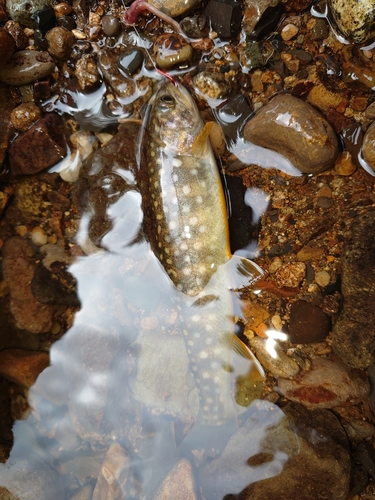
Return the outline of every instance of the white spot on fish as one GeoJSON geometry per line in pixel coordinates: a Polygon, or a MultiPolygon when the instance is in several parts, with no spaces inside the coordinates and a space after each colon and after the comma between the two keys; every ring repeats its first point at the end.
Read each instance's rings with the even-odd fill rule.
{"type": "Polygon", "coordinates": [[[199,204],[203,203],[203,199],[202,196],[198,195],[196,198],[196,202],[199,204]]]}
{"type": "Polygon", "coordinates": [[[183,269],[183,273],[185,276],[189,276],[191,273],[191,267],[186,267],[183,269]]]}
{"type": "Polygon", "coordinates": [[[205,379],[209,379],[210,377],[210,373],[206,371],[203,371],[202,374],[202,378],[205,379]]]}
{"type": "Polygon", "coordinates": [[[193,322],[199,322],[201,318],[202,317],[198,314],[194,314],[191,319],[192,319],[193,322]]]}
{"type": "Polygon", "coordinates": [[[181,251],[184,251],[188,250],[188,246],[187,246],[186,242],[182,242],[179,247],[181,251]]]}
{"type": "Polygon", "coordinates": [[[199,355],[200,359],[207,359],[209,355],[207,351],[201,351],[199,355]]]}
{"type": "Polygon", "coordinates": [[[169,222],[168,225],[171,230],[175,230],[177,227],[177,222],[172,220],[172,221],[169,222]]]}
{"type": "Polygon", "coordinates": [[[172,178],[174,182],[178,182],[179,178],[177,174],[173,174],[172,178]]]}
{"type": "Polygon", "coordinates": [[[194,332],[194,337],[196,338],[200,338],[200,333],[196,332],[195,334],[194,332]]]}
{"type": "Polygon", "coordinates": [[[189,219],[189,223],[192,225],[196,225],[198,221],[198,218],[196,217],[192,217],[189,219]]]}
{"type": "Polygon", "coordinates": [[[173,158],[172,165],[175,167],[180,167],[182,165],[182,161],[181,160],[177,158],[173,158]]]}
{"type": "Polygon", "coordinates": [[[201,225],[200,227],[199,225],[199,231],[200,233],[204,233],[207,229],[205,225],[201,225]]]}
{"type": "Polygon", "coordinates": [[[182,190],[182,192],[186,195],[188,195],[191,191],[191,187],[188,185],[183,185],[182,190]]]}
{"type": "Polygon", "coordinates": [[[188,340],[190,341],[187,341],[187,345],[192,346],[194,346],[194,342],[192,340],[188,340]]]}
{"type": "Polygon", "coordinates": [[[185,214],[190,212],[190,206],[188,204],[184,204],[182,207],[182,209],[181,209],[184,214],[185,212],[185,214]]]}

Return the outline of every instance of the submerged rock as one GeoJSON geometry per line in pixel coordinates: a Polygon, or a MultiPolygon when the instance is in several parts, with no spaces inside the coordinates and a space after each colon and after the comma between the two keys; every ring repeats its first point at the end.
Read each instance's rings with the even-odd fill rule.
{"type": "Polygon", "coordinates": [[[245,10],[243,20],[243,28],[246,34],[249,35],[253,32],[257,24],[260,20],[267,9],[277,6],[280,2],[280,0],[245,0],[245,10]]]}
{"type": "Polygon", "coordinates": [[[196,498],[193,471],[192,466],[188,460],[182,459],[175,465],[165,478],[156,495],[152,500],[196,500],[196,498]]]}
{"type": "Polygon", "coordinates": [[[13,21],[17,21],[25,26],[32,28],[36,26],[32,19],[32,14],[38,10],[40,10],[52,3],[51,0],[6,0],[6,8],[9,15],[13,21]]]}
{"type": "Polygon", "coordinates": [[[338,143],[336,135],[329,123],[318,111],[304,101],[289,95],[279,95],[274,98],[255,115],[246,125],[244,129],[245,139],[257,145],[274,150],[284,155],[301,173],[319,173],[333,166],[338,153],[338,143]]]}
{"type": "Polygon", "coordinates": [[[364,136],[362,146],[362,155],[364,159],[375,173],[375,122],[373,122],[367,130],[364,136]]]}
{"type": "Polygon", "coordinates": [[[375,244],[374,238],[375,226],[375,211],[373,210],[354,218],[350,232],[346,238],[341,264],[342,268],[342,291],[343,299],[342,308],[338,319],[333,328],[333,348],[348,365],[358,368],[366,368],[375,362],[375,338],[373,334],[375,327],[375,312],[374,308],[375,288],[375,270],[374,266],[375,244]]]}
{"type": "Polygon", "coordinates": [[[290,402],[281,409],[274,405],[261,400],[252,404],[252,413],[245,423],[229,441],[226,448],[220,457],[203,467],[199,474],[200,484],[203,498],[212,499],[231,499],[252,500],[256,499],[279,500],[288,500],[296,497],[296,491],[299,500],[310,500],[314,498],[329,498],[333,500],[346,500],[349,491],[350,471],[350,457],[345,433],[339,421],[331,412],[324,410],[309,411],[300,405],[290,402]]]}
{"type": "Polygon", "coordinates": [[[181,15],[185,13],[194,8],[200,4],[201,0],[150,0],[151,4],[166,14],[172,17],[176,17],[181,15]]]}
{"type": "Polygon", "coordinates": [[[328,2],[333,19],[345,39],[351,43],[362,43],[373,39],[375,32],[375,0],[328,0],[328,2]]]}
{"type": "Polygon", "coordinates": [[[342,363],[339,358],[328,359],[328,358],[319,357],[312,361],[310,369],[302,372],[292,380],[279,378],[278,383],[278,387],[283,396],[293,401],[298,402],[309,408],[332,408],[346,404],[353,404],[366,398],[370,389],[368,380],[366,374],[358,370],[351,369],[342,363]]]}

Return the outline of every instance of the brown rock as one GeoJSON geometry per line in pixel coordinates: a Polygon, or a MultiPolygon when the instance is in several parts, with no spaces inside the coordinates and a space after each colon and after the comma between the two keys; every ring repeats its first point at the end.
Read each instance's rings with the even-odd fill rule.
{"type": "Polygon", "coordinates": [[[374,266],[375,244],[374,236],[375,230],[375,211],[372,210],[353,219],[351,230],[346,236],[341,262],[342,270],[342,291],[343,301],[340,315],[333,328],[333,348],[348,365],[358,368],[366,368],[375,362],[375,311],[374,307],[375,293],[375,270],[374,266]]]}
{"type": "Polygon", "coordinates": [[[12,96],[9,87],[4,85],[0,84],[0,166],[3,164],[8,147],[10,139],[12,134],[11,117],[11,113],[15,105],[12,100],[12,96]]]}
{"type": "Polygon", "coordinates": [[[164,480],[153,500],[196,500],[193,471],[190,462],[186,459],[182,459],[171,470],[164,480]]]}
{"type": "Polygon", "coordinates": [[[36,104],[31,102],[29,103],[23,103],[18,106],[12,111],[11,116],[12,125],[13,125],[15,129],[24,132],[28,129],[38,120],[42,117],[41,111],[36,104]]]}
{"type": "Polygon", "coordinates": [[[48,45],[48,51],[51,55],[57,59],[62,60],[67,60],[70,56],[73,45],[75,41],[75,38],[72,32],[67,29],[63,27],[58,26],[53,28],[47,32],[45,37],[47,41],[48,45]]]}
{"type": "Polygon", "coordinates": [[[66,154],[66,144],[63,125],[61,120],[57,115],[49,114],[40,120],[26,132],[17,137],[9,149],[9,158],[12,175],[28,175],[37,173],[53,165],[62,159],[66,154]]]}
{"type": "Polygon", "coordinates": [[[331,108],[335,108],[345,99],[341,94],[333,92],[329,90],[322,84],[318,84],[313,87],[310,91],[307,97],[307,101],[314,106],[325,112],[329,111],[331,108]]]}
{"type": "Polygon", "coordinates": [[[26,388],[30,388],[35,382],[39,375],[49,364],[49,357],[48,353],[39,351],[31,351],[22,349],[10,348],[0,351],[0,372],[2,376],[26,388]]]}
{"type": "Polygon", "coordinates": [[[368,378],[364,372],[347,367],[338,357],[329,359],[320,357],[312,360],[311,368],[307,371],[302,372],[292,380],[284,378],[278,378],[278,387],[284,397],[293,401],[300,403],[309,408],[333,408],[347,404],[354,404],[366,398],[370,389],[368,378]]]}
{"type": "Polygon", "coordinates": [[[14,317],[17,327],[35,333],[42,333],[47,332],[51,329],[53,321],[53,309],[48,305],[42,304],[36,301],[31,291],[30,283],[34,274],[34,265],[29,261],[33,251],[31,246],[27,241],[20,237],[12,237],[6,241],[2,249],[3,256],[2,267],[4,279],[8,283],[10,291],[10,310],[14,317]]]}
{"type": "Polygon", "coordinates": [[[76,63],[75,75],[77,78],[80,88],[84,90],[91,88],[96,85],[99,81],[100,77],[98,69],[93,54],[84,54],[76,63]]]}
{"type": "Polygon", "coordinates": [[[364,159],[375,173],[375,121],[369,127],[366,132],[363,139],[362,150],[362,155],[364,159]]]}
{"type": "Polygon", "coordinates": [[[307,343],[315,343],[324,341],[330,331],[331,325],[331,321],[330,317],[326,315],[320,307],[302,300],[300,300],[292,304],[290,311],[289,332],[289,339],[291,342],[300,344],[307,343]]]}
{"type": "Polygon", "coordinates": [[[20,23],[17,22],[12,20],[9,20],[4,26],[4,28],[13,38],[15,42],[17,49],[25,49],[28,43],[28,40],[26,36],[20,23]]]}
{"type": "Polygon", "coordinates": [[[15,42],[13,38],[4,28],[0,28],[0,65],[2,66],[6,64],[12,55],[16,47],[16,46],[15,42]]]}
{"type": "Polygon", "coordinates": [[[54,71],[55,63],[51,56],[46,52],[40,52],[33,50],[22,50],[14,53],[8,62],[8,63],[0,67],[0,80],[9,85],[21,86],[26,85],[49,75],[54,71]]]}
{"type": "Polygon", "coordinates": [[[300,99],[287,95],[279,95],[274,98],[264,107],[247,123],[244,129],[245,139],[257,145],[277,151],[289,159],[298,170],[304,173],[319,173],[329,168],[333,165],[338,153],[338,144],[335,132],[323,116],[311,106],[300,99]]]}

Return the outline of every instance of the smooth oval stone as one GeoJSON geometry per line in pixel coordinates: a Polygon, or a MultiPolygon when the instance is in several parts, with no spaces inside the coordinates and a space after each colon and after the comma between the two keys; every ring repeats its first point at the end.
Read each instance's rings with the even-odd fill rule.
{"type": "Polygon", "coordinates": [[[149,4],[151,4],[166,14],[172,17],[176,17],[181,15],[194,8],[199,4],[201,0],[150,0],[149,4]]]}
{"type": "Polygon", "coordinates": [[[8,13],[12,20],[20,23],[27,27],[31,28],[35,27],[35,23],[30,16],[35,12],[44,8],[52,4],[52,0],[6,0],[6,8],[8,13]]]}
{"type": "Polygon", "coordinates": [[[333,20],[344,37],[351,43],[362,43],[370,40],[374,37],[375,31],[375,0],[328,0],[328,5],[329,5],[333,20]]]}
{"type": "Polygon", "coordinates": [[[6,65],[0,68],[0,80],[10,85],[18,86],[27,84],[43,78],[51,74],[55,67],[55,63],[52,57],[47,52],[43,52],[27,50],[23,50],[14,53],[6,65]]]}
{"type": "Polygon", "coordinates": [[[274,98],[265,106],[245,125],[244,132],[245,139],[259,146],[273,150],[283,155],[302,173],[319,173],[332,167],[338,154],[338,142],[335,132],[325,118],[315,109],[304,101],[289,95],[279,95],[274,98]]]}

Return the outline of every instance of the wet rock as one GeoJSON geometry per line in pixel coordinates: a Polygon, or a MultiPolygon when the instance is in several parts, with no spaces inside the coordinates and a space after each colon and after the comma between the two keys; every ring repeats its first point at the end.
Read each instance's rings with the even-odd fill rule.
{"type": "Polygon", "coordinates": [[[245,0],[245,10],[242,24],[244,30],[247,35],[250,35],[254,30],[257,24],[261,19],[266,10],[273,7],[277,6],[280,2],[280,0],[245,0]]]}
{"type": "Polygon", "coordinates": [[[365,57],[362,50],[355,45],[348,45],[343,47],[342,52],[342,75],[343,81],[356,87],[360,86],[369,89],[373,89],[375,86],[375,64],[372,60],[365,57]]]}
{"type": "Polygon", "coordinates": [[[31,103],[23,103],[18,106],[14,109],[11,114],[11,121],[14,128],[19,131],[24,132],[30,128],[35,122],[42,118],[42,114],[40,108],[36,104],[29,102],[31,103]]]}
{"type": "Polygon", "coordinates": [[[185,459],[182,459],[175,465],[165,478],[153,500],[196,500],[193,470],[189,461],[185,459]]]}
{"type": "Polygon", "coordinates": [[[3,164],[8,147],[12,134],[11,114],[15,106],[12,99],[12,95],[8,86],[0,84],[0,166],[3,164]]]}
{"type": "Polygon", "coordinates": [[[286,355],[278,343],[272,339],[265,339],[258,337],[254,337],[250,342],[251,347],[253,348],[258,359],[264,368],[271,372],[275,378],[282,377],[287,378],[291,378],[297,375],[300,369],[298,365],[291,357],[286,355]]]}
{"type": "Polygon", "coordinates": [[[9,160],[12,174],[17,175],[28,175],[37,173],[53,165],[62,159],[66,154],[66,144],[63,125],[61,119],[56,115],[48,114],[34,125],[26,132],[17,137],[9,149],[9,160]],[[29,161],[32,157],[33,161],[29,161]]]}
{"type": "Polygon", "coordinates": [[[84,54],[76,63],[75,75],[77,78],[79,86],[83,90],[87,90],[96,86],[100,80],[100,77],[95,58],[93,54],[84,54]]]}
{"type": "Polygon", "coordinates": [[[72,5],[73,12],[75,13],[76,19],[77,28],[82,29],[84,29],[85,26],[88,22],[88,15],[89,9],[88,4],[89,2],[85,0],[73,0],[72,5]]]}
{"type": "Polygon", "coordinates": [[[99,51],[97,55],[98,65],[103,73],[103,76],[107,83],[118,96],[123,98],[132,96],[136,91],[136,85],[134,81],[124,76],[119,70],[117,64],[117,58],[113,52],[105,48],[99,51]]]}
{"type": "Polygon", "coordinates": [[[229,81],[220,73],[213,72],[207,71],[202,71],[196,75],[193,79],[193,84],[195,89],[202,95],[206,98],[211,99],[221,99],[229,96],[231,89],[231,85],[229,81]]]}
{"type": "Polygon", "coordinates": [[[51,329],[53,321],[53,310],[50,306],[42,304],[35,300],[31,290],[30,283],[34,275],[34,266],[29,259],[33,251],[29,243],[20,237],[12,237],[6,241],[2,249],[3,255],[2,267],[4,279],[8,283],[10,291],[10,308],[15,320],[17,327],[33,333],[42,333],[47,332],[51,329]]]}
{"type": "Polygon", "coordinates": [[[18,22],[23,25],[27,27],[32,28],[35,26],[31,16],[35,11],[40,10],[47,6],[51,4],[50,0],[6,0],[6,7],[10,17],[14,21],[18,22]]]}
{"type": "Polygon", "coordinates": [[[57,18],[57,25],[67,29],[69,30],[73,30],[78,27],[77,26],[75,21],[72,17],[68,16],[62,16],[57,18]]]}
{"type": "Polygon", "coordinates": [[[241,30],[242,12],[242,4],[236,0],[210,0],[205,11],[210,19],[212,27],[219,37],[224,38],[228,38],[237,36],[241,30]]]}
{"type": "Polygon", "coordinates": [[[290,311],[289,332],[289,339],[291,342],[299,344],[323,342],[329,333],[331,328],[331,321],[330,317],[326,315],[320,307],[311,303],[300,300],[292,304],[290,311]]]}
{"type": "Polygon", "coordinates": [[[31,288],[35,299],[44,304],[58,304],[75,306],[79,306],[80,304],[73,286],[74,285],[72,277],[63,269],[59,268],[56,262],[53,268],[56,272],[52,272],[45,267],[43,263],[37,264],[33,278],[31,282],[31,288]]]}
{"type": "Polygon", "coordinates": [[[181,67],[189,64],[193,56],[193,50],[191,46],[181,35],[166,33],[161,35],[155,40],[154,47],[155,60],[158,67],[165,70],[177,66],[181,67]]]}
{"type": "Polygon", "coordinates": [[[200,4],[202,0],[151,0],[150,3],[160,10],[165,13],[171,17],[176,17],[181,15],[191,10],[200,4]]]}
{"type": "Polygon", "coordinates": [[[65,2],[61,2],[54,5],[53,6],[56,18],[67,16],[72,13],[72,7],[69,3],[65,2]]]}
{"type": "Polygon", "coordinates": [[[285,398],[298,402],[309,408],[333,408],[347,404],[353,404],[366,398],[370,389],[367,377],[364,372],[347,367],[339,358],[326,358],[320,357],[312,360],[310,369],[302,372],[293,380],[279,378],[278,383],[278,388],[285,398]]]}
{"type": "Polygon", "coordinates": [[[54,26],[56,21],[55,12],[53,7],[49,5],[41,9],[34,12],[31,16],[32,21],[34,22],[34,27],[44,32],[48,31],[54,26]]]}
{"type": "Polygon", "coordinates": [[[208,36],[209,31],[209,27],[208,18],[203,14],[199,14],[201,15],[197,15],[190,17],[186,17],[181,20],[180,24],[181,28],[184,32],[189,38],[203,38],[208,36]]]}
{"type": "Polygon", "coordinates": [[[373,39],[375,32],[375,4],[374,0],[364,0],[360,2],[353,0],[328,0],[328,4],[334,21],[345,39],[350,43],[362,43],[373,39]]]}
{"type": "Polygon", "coordinates": [[[272,54],[273,50],[272,46],[263,44],[256,42],[248,42],[240,51],[240,58],[241,64],[246,72],[259,68],[262,68],[267,62],[269,58],[272,54]]]}
{"type": "Polygon", "coordinates": [[[342,292],[343,300],[341,312],[333,328],[333,348],[348,365],[359,368],[366,368],[375,361],[375,338],[371,333],[375,324],[375,320],[373,303],[375,294],[375,273],[373,262],[375,251],[375,245],[373,236],[375,229],[375,212],[372,210],[355,218],[349,232],[346,237],[341,263],[342,269],[342,292]]]}
{"type": "Polygon", "coordinates": [[[120,56],[118,61],[121,68],[128,76],[132,75],[141,68],[143,61],[143,52],[138,49],[134,49],[120,56]]]}
{"type": "Polygon", "coordinates": [[[15,50],[16,46],[15,42],[12,36],[4,28],[0,28],[0,66],[2,66],[6,64],[15,50]]]}
{"type": "Polygon", "coordinates": [[[257,145],[277,151],[289,159],[298,170],[304,173],[318,173],[332,167],[338,154],[338,143],[335,133],[324,117],[307,103],[297,98],[287,95],[279,95],[274,98],[255,115],[246,125],[244,131],[245,139],[257,145]]]}
{"type": "Polygon", "coordinates": [[[24,350],[26,349],[9,348],[0,351],[0,372],[2,376],[9,380],[26,388],[30,388],[35,383],[38,376],[49,364],[49,355],[45,352],[24,350]]]}
{"type": "Polygon", "coordinates": [[[15,42],[17,49],[24,49],[27,45],[28,41],[26,36],[24,33],[22,26],[17,22],[10,20],[9,19],[4,26],[4,28],[13,38],[15,42]]]}
{"type": "Polygon", "coordinates": [[[26,50],[22,50],[14,53],[7,64],[6,64],[0,68],[0,80],[9,85],[19,86],[34,82],[36,80],[41,79],[49,75],[54,71],[55,63],[50,55],[46,52],[42,52],[26,50]]]}
{"type": "Polygon", "coordinates": [[[10,198],[12,197],[13,193],[13,187],[11,186],[4,186],[0,192],[0,216],[1,216],[10,198]]]}
{"type": "Polygon", "coordinates": [[[304,263],[300,262],[296,262],[294,263],[286,264],[279,267],[275,273],[275,281],[278,287],[281,288],[285,286],[294,288],[299,286],[299,285],[305,277],[306,273],[306,267],[304,263]]]}
{"type": "Polygon", "coordinates": [[[100,472],[93,494],[92,500],[104,500],[102,499],[118,500],[125,497],[126,487],[129,477],[129,470],[130,460],[122,446],[118,443],[114,441],[109,448],[102,464],[100,472]]]}
{"type": "Polygon", "coordinates": [[[345,500],[349,492],[350,470],[350,456],[345,433],[338,419],[331,412],[324,410],[309,411],[297,404],[289,403],[281,409],[271,403],[257,401],[251,405],[251,415],[240,429],[229,441],[221,456],[203,467],[199,474],[199,481],[203,498],[239,498],[246,500],[263,498],[269,500],[288,500],[295,497],[297,490],[299,500],[310,500],[314,498],[328,498],[336,500],[345,500]]]}
{"type": "Polygon", "coordinates": [[[101,22],[104,34],[108,36],[112,37],[117,35],[120,29],[120,22],[118,18],[112,15],[106,15],[102,17],[101,22]]]}
{"type": "Polygon", "coordinates": [[[367,130],[365,134],[363,139],[362,150],[362,155],[364,159],[375,173],[375,122],[373,122],[367,130]]]}
{"type": "Polygon", "coordinates": [[[353,174],[356,169],[357,166],[352,157],[351,153],[348,151],[343,151],[338,157],[335,163],[335,172],[339,175],[345,176],[349,176],[353,174]]]}
{"type": "Polygon", "coordinates": [[[71,500],[92,500],[92,496],[93,490],[92,486],[89,484],[88,484],[80,488],[78,492],[74,494],[71,498],[71,500]]]}
{"type": "Polygon", "coordinates": [[[65,28],[58,26],[60,27],[55,27],[46,33],[46,38],[48,45],[48,52],[54,57],[59,60],[66,60],[69,58],[75,39],[73,33],[65,28]]]}

